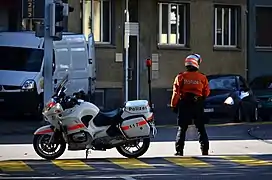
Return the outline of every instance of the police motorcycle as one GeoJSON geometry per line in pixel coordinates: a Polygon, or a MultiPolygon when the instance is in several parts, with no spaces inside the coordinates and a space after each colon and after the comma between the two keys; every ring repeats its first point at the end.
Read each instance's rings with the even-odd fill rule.
{"type": "Polygon", "coordinates": [[[110,112],[103,112],[95,105],[84,100],[85,93],[82,91],[77,92],[71,97],[67,96],[65,93],[68,80],[68,73],[59,84],[55,91],[53,96],[45,106],[42,112],[45,120],[49,125],[42,126],[34,132],[33,145],[35,152],[41,157],[48,160],[55,160],[65,152],[67,144],[70,151],[86,150],[86,158],[87,158],[90,150],[105,151],[108,149],[116,148],[119,153],[124,156],[130,158],[136,158],[142,156],[148,149],[150,145],[150,140],[156,136],[157,132],[154,121],[153,112],[147,100],[138,100],[128,101],[124,103],[123,107],[110,112]],[[133,152],[129,150],[134,149],[133,152]]]}

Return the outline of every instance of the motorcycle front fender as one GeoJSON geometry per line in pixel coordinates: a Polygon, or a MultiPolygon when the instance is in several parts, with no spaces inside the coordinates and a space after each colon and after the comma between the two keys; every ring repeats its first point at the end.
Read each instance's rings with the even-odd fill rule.
{"type": "Polygon", "coordinates": [[[34,133],[34,135],[40,135],[47,134],[52,135],[54,132],[52,128],[51,129],[51,125],[45,125],[47,126],[43,126],[37,129],[34,133]]]}

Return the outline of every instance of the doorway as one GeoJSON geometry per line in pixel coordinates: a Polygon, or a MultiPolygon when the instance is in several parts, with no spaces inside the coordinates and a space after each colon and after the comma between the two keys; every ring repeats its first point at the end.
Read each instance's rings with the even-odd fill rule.
{"type": "MultiPolygon", "coordinates": [[[[138,12],[138,0],[124,0],[125,6],[128,6],[127,7],[129,11],[129,21],[125,21],[125,31],[129,32],[128,55],[128,79],[127,86],[128,84],[127,90],[125,86],[125,95],[127,95],[128,100],[135,100],[139,99],[139,68],[140,70],[139,61],[139,33],[138,12]]],[[[126,68],[126,63],[124,63],[125,70],[126,68]]],[[[125,19],[127,18],[125,12],[125,19]]],[[[126,78],[125,76],[125,80],[126,82],[126,78]]]]}
{"type": "Polygon", "coordinates": [[[139,39],[138,34],[136,35],[130,35],[129,40],[129,50],[128,52],[129,56],[128,61],[129,62],[128,67],[129,67],[128,74],[129,75],[128,82],[128,100],[135,100],[139,99],[139,39]]]}

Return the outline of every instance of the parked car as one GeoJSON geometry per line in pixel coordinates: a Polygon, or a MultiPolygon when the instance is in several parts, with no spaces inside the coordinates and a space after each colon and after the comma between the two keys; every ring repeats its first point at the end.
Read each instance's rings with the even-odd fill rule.
{"type": "Polygon", "coordinates": [[[258,103],[253,93],[249,87],[247,82],[242,76],[234,74],[221,74],[219,75],[211,75],[207,76],[209,82],[209,86],[211,91],[210,95],[206,98],[205,102],[205,106],[204,113],[209,120],[212,117],[230,117],[234,122],[249,121],[256,121],[258,118],[258,103]]]}
{"type": "MultiPolygon", "coordinates": [[[[44,87],[44,67],[46,63],[44,63],[44,39],[36,37],[34,32],[0,32],[0,53],[1,57],[0,70],[0,114],[33,115],[37,118],[42,118],[41,110],[43,109],[44,99],[43,91],[44,87]]],[[[65,32],[61,41],[54,41],[52,65],[53,71],[53,80],[52,82],[55,86],[62,78],[68,68],[70,74],[69,79],[70,84],[66,94],[71,95],[75,92],[81,89],[88,93],[89,98],[93,95],[95,87],[95,70],[96,72],[94,53],[94,43],[92,33],[89,37],[88,42],[83,34],[76,34],[65,32]]]]}
{"type": "Polygon", "coordinates": [[[261,76],[257,77],[251,81],[250,86],[257,99],[259,102],[259,116],[264,120],[269,120],[271,119],[272,101],[272,75],[267,75],[265,76],[261,76]]]}

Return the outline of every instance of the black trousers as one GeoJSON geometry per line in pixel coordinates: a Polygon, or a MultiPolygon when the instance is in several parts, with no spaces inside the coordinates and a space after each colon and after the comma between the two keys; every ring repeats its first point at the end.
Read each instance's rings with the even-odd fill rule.
{"type": "Polygon", "coordinates": [[[179,152],[183,151],[185,143],[186,132],[188,128],[188,126],[194,123],[198,131],[200,146],[201,144],[201,150],[204,151],[208,151],[209,149],[209,140],[206,131],[204,117],[204,99],[200,98],[196,99],[193,97],[191,97],[190,96],[180,100],[179,104],[178,115],[178,124],[179,128],[177,133],[175,147],[176,145],[176,151],[179,152]]]}

